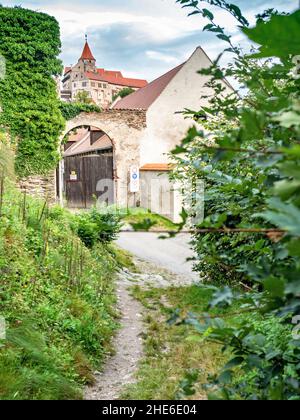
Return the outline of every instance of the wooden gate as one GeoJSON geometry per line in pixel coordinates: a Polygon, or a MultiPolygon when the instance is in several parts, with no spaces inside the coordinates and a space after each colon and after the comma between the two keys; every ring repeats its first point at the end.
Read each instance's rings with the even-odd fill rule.
{"type": "Polygon", "coordinates": [[[73,156],[65,158],[65,190],[68,207],[73,208],[89,208],[93,206],[97,199],[110,205],[114,203],[113,163],[113,157],[112,153],[107,153],[105,154],[100,154],[81,156],[73,156]]]}

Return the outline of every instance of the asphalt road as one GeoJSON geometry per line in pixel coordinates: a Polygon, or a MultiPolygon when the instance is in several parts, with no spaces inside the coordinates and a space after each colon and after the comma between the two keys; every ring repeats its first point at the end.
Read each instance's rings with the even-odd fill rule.
{"type": "Polygon", "coordinates": [[[117,243],[120,247],[126,250],[141,259],[155,264],[176,274],[190,277],[194,280],[199,280],[198,274],[192,271],[193,261],[187,261],[188,258],[192,258],[194,254],[190,246],[191,236],[188,234],[183,233],[178,235],[174,238],[163,239],[159,239],[160,235],[155,233],[133,232],[122,232],[117,243]]]}

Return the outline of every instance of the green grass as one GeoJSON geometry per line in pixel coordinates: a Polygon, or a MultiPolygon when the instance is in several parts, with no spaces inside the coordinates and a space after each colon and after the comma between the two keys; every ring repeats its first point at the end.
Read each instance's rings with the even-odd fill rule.
{"type": "MultiPolygon", "coordinates": [[[[146,329],[144,333],[145,345],[145,356],[140,365],[136,383],[127,387],[123,394],[124,399],[133,400],[158,400],[162,399],[173,400],[182,397],[181,382],[192,372],[197,372],[198,377],[195,387],[195,394],[190,398],[197,399],[206,399],[207,395],[202,386],[207,383],[208,376],[217,373],[229,356],[222,353],[220,345],[206,341],[190,327],[186,325],[175,325],[171,326],[166,322],[173,314],[175,309],[180,309],[183,317],[190,312],[198,315],[206,311],[212,294],[211,290],[201,286],[163,289],[153,289],[149,291],[144,291],[138,287],[133,289],[134,296],[147,308],[145,317],[146,329]]],[[[212,314],[229,316],[229,322],[235,322],[236,315],[230,316],[226,310],[215,310],[210,313],[212,314]]],[[[232,307],[229,312],[235,312],[232,307]]]]}
{"type": "Polygon", "coordinates": [[[119,268],[125,268],[131,272],[136,273],[140,272],[138,266],[134,263],[133,256],[130,252],[127,251],[120,248],[113,244],[112,244],[108,246],[108,248],[110,253],[113,257],[115,261],[115,262],[119,268]]]}
{"type": "Polygon", "coordinates": [[[144,226],[147,226],[147,224],[154,225],[150,229],[150,231],[160,230],[167,231],[176,231],[177,225],[167,218],[157,214],[152,213],[145,209],[139,208],[134,209],[129,209],[127,215],[123,217],[123,222],[132,225],[137,225],[138,230],[145,230],[144,226]]]}
{"type": "Polygon", "coordinates": [[[111,339],[118,326],[115,310],[116,299],[114,287],[115,273],[118,267],[116,260],[120,259],[120,265],[124,258],[117,249],[111,250],[109,246],[99,245],[90,250],[85,247],[76,234],[73,215],[57,207],[50,208],[43,202],[22,196],[11,186],[6,185],[0,225],[0,315],[7,320],[7,339],[0,342],[0,400],[58,400],[81,399],[83,386],[94,382],[93,371],[101,368],[105,355],[111,351],[111,339]]]}

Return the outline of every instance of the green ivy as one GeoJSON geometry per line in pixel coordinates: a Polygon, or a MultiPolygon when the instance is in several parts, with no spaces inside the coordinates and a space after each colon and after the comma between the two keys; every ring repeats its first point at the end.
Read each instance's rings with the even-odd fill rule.
{"type": "Polygon", "coordinates": [[[57,92],[57,88],[54,76],[61,74],[62,68],[61,61],[57,58],[61,47],[59,26],[56,20],[46,14],[24,9],[20,7],[10,8],[0,6],[0,54],[6,59],[6,77],[0,81],[0,100],[2,111],[0,115],[0,125],[5,126],[13,137],[18,138],[18,145],[16,159],[16,168],[18,176],[27,176],[33,174],[45,174],[55,167],[59,159],[59,139],[64,126],[64,120],[61,114],[57,92]]]}
{"type": "Polygon", "coordinates": [[[66,120],[70,120],[74,118],[83,112],[89,113],[96,112],[101,112],[101,108],[96,105],[90,104],[81,103],[77,103],[61,102],[60,105],[60,109],[62,114],[65,119],[66,120]]]}

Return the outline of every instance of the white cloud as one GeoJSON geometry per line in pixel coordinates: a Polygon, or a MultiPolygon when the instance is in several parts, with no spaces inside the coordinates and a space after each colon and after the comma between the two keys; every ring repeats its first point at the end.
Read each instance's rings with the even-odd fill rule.
{"type": "Polygon", "coordinates": [[[157,51],[146,51],[146,56],[151,59],[161,61],[168,64],[173,64],[175,65],[180,63],[180,59],[178,59],[178,57],[171,56],[157,51]]]}
{"type": "MultiPolygon", "coordinates": [[[[69,1],[64,0],[0,0],[2,4],[10,6],[20,2],[23,7],[41,10],[55,16],[60,23],[63,46],[63,52],[62,57],[66,64],[74,64],[80,55],[85,33],[88,33],[92,49],[100,65],[123,70],[124,74],[151,79],[158,76],[186,59],[198,45],[202,46],[213,59],[227,46],[224,42],[207,33],[202,32],[204,19],[198,15],[187,18],[188,9],[182,9],[172,0],[76,0],[69,1]]],[[[286,11],[297,7],[298,0],[235,0],[231,2],[237,4],[245,11],[246,17],[254,24],[254,15],[266,8],[279,6],[286,11]]],[[[240,42],[244,47],[244,38],[241,34],[233,17],[224,11],[212,8],[205,4],[206,8],[213,9],[217,21],[232,36],[234,42],[240,42]]]]}
{"type": "Polygon", "coordinates": [[[135,24],[139,24],[141,30],[147,38],[159,43],[167,41],[184,35],[201,27],[201,22],[194,22],[188,26],[184,16],[180,19],[174,19],[162,16],[159,18],[147,15],[138,15],[127,13],[105,12],[106,13],[94,12],[74,12],[64,9],[55,9],[44,7],[43,10],[56,17],[60,24],[63,38],[68,38],[79,33],[85,33],[98,28],[108,27],[113,24],[120,24],[124,23],[135,24]]]}

